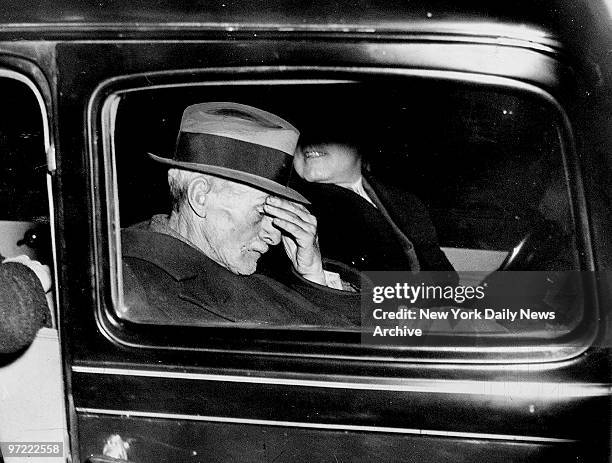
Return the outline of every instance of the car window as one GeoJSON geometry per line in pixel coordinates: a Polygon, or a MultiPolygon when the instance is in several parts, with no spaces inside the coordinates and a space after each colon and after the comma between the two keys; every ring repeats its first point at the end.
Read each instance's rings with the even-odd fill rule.
{"type": "Polygon", "coordinates": [[[25,83],[15,78],[0,76],[0,96],[5,104],[0,114],[0,255],[7,257],[25,254],[49,264],[51,255],[49,229],[49,217],[46,184],[47,167],[41,111],[35,95],[25,83]]]}
{"type": "MultiPolygon", "coordinates": [[[[123,283],[115,309],[119,317],[136,323],[217,326],[255,326],[360,330],[364,326],[401,329],[407,322],[373,320],[372,313],[378,306],[372,293],[387,294],[382,305],[389,314],[408,308],[407,303],[443,314],[436,320],[422,315],[412,328],[442,334],[534,335],[552,338],[569,333],[583,319],[585,302],[578,271],[586,265],[581,259],[581,231],[576,229],[574,174],[568,166],[568,139],[559,110],[538,96],[509,88],[470,85],[445,81],[381,78],[368,80],[213,82],[192,85],[134,89],[116,94],[112,144],[107,153],[108,169],[117,169],[111,193],[119,199],[112,220],[118,221],[116,229],[118,279],[123,283]],[[310,200],[309,211],[317,218],[318,238],[325,269],[340,282],[336,287],[311,285],[302,281],[297,284],[299,298],[266,296],[286,291],[295,272],[282,244],[261,253],[254,275],[241,275],[239,286],[227,272],[217,275],[218,266],[199,268],[188,255],[197,245],[176,235],[177,228],[166,231],[162,254],[153,242],[135,244],[124,237],[152,230],[159,233],[159,226],[172,212],[168,182],[168,165],[153,161],[151,155],[173,158],[183,112],[188,106],[205,102],[232,102],[263,109],[292,123],[301,133],[295,159],[301,154],[308,162],[328,155],[331,145],[358,149],[361,160],[362,183],[315,181],[297,167],[286,183],[310,200]],[[382,289],[408,284],[415,288],[438,287],[423,301],[382,289]],[[169,283],[154,288],[158,271],[169,283]],[[258,283],[254,294],[242,284],[247,280],[258,283]],[[464,313],[481,313],[483,319],[464,317],[464,313]],[[270,310],[255,310],[255,306],[266,303],[270,310]],[[184,252],[175,253],[176,237],[184,252]],[[516,287],[527,288],[516,298],[516,287]]],[[[396,342],[385,337],[382,344],[396,342]]]]}

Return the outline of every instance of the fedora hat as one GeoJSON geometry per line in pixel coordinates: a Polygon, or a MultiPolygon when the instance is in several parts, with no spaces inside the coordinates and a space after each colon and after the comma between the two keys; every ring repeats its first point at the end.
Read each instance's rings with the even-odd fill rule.
{"type": "Polygon", "coordinates": [[[298,192],[286,186],[292,169],[293,156],[300,132],[285,120],[271,113],[246,105],[230,102],[207,102],[187,107],[183,114],[173,158],[148,153],[151,159],[171,167],[214,175],[251,186],[300,203],[309,204],[308,200],[298,192]]]}

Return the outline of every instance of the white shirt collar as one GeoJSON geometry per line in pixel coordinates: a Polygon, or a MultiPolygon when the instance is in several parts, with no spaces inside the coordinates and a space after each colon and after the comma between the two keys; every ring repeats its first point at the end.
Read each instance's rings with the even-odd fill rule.
{"type": "Polygon", "coordinates": [[[354,192],[369,202],[375,207],[376,207],[373,201],[370,197],[365,190],[363,186],[363,178],[361,175],[355,182],[351,183],[339,183],[338,185],[342,187],[350,190],[354,192]]]}

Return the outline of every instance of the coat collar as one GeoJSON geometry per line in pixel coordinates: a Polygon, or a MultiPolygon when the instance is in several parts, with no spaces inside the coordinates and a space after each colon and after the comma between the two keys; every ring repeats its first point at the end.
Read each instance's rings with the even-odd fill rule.
{"type": "Polygon", "coordinates": [[[197,275],[198,269],[209,262],[214,265],[205,255],[191,246],[169,235],[143,228],[139,225],[135,228],[129,228],[122,230],[121,236],[122,240],[122,256],[139,259],[150,262],[166,272],[176,280],[181,281],[193,278],[197,275]]]}

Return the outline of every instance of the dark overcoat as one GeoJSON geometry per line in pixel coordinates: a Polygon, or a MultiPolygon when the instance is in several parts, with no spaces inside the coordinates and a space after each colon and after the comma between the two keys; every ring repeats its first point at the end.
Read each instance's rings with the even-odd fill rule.
{"type": "Polygon", "coordinates": [[[343,262],[363,271],[394,270],[399,271],[413,270],[454,272],[452,265],[440,248],[436,232],[426,207],[416,196],[399,188],[384,184],[372,176],[364,176],[364,187],[373,200],[377,207],[352,191],[333,184],[311,183],[292,178],[292,185],[311,201],[311,210],[318,220],[318,229],[321,252],[325,257],[343,262]],[[415,266],[414,253],[418,262],[415,266]]]}
{"type": "Polygon", "coordinates": [[[122,230],[123,277],[124,287],[124,318],[141,323],[172,324],[248,323],[278,325],[300,325],[345,326],[358,325],[360,318],[360,294],[337,290],[309,282],[296,273],[289,275],[282,282],[264,274],[236,275],[213,261],[192,246],[169,235],[141,228],[122,230]]]}
{"type": "Polygon", "coordinates": [[[33,339],[40,328],[44,326],[51,327],[51,317],[44,290],[35,272],[26,266],[19,263],[11,262],[0,265],[0,353],[12,353],[26,347],[33,339]]]}

